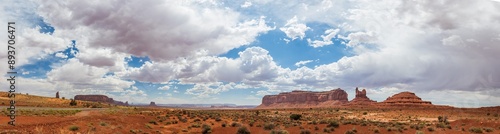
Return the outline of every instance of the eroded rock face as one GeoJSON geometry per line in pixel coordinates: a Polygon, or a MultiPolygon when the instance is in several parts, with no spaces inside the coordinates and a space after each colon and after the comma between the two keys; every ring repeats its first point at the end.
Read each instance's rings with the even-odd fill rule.
{"type": "Polygon", "coordinates": [[[360,92],[358,88],[356,88],[356,94],[354,99],[349,102],[349,104],[361,105],[374,104],[377,102],[370,99],[366,96],[366,90],[364,89],[361,91],[360,92]]]}
{"type": "Polygon", "coordinates": [[[415,93],[409,92],[403,92],[396,94],[386,99],[383,103],[388,104],[395,105],[393,104],[411,105],[429,105],[433,104],[429,101],[422,101],[420,97],[416,96],[415,93]]]}
{"type": "Polygon", "coordinates": [[[110,103],[114,103],[115,101],[111,98],[108,97],[104,95],[77,95],[73,98],[76,100],[90,101],[97,102],[110,103]]]}
{"type": "Polygon", "coordinates": [[[321,92],[302,91],[296,90],[291,92],[287,92],[281,93],[277,95],[267,95],[263,97],[262,104],[256,108],[283,108],[306,107],[320,107],[336,105],[340,105],[348,102],[347,93],[343,90],[339,88],[334,90],[321,92]]]}
{"type": "Polygon", "coordinates": [[[155,102],[150,102],[150,105],[148,106],[156,106],[155,102]]]}

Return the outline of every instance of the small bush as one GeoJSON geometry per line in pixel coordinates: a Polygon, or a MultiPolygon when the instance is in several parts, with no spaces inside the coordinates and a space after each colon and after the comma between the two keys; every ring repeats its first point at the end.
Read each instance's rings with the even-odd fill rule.
{"type": "Polygon", "coordinates": [[[427,131],[433,132],[435,130],[433,129],[435,128],[431,127],[426,128],[429,130],[427,131]]]}
{"type": "Polygon", "coordinates": [[[494,129],[489,127],[484,127],[483,129],[487,132],[493,132],[494,129]]]}
{"type": "Polygon", "coordinates": [[[264,126],[264,130],[271,130],[275,128],[275,124],[273,123],[265,123],[264,126]]]}
{"type": "Polygon", "coordinates": [[[244,126],[242,126],[238,128],[237,133],[238,134],[250,134],[250,131],[244,126]]]}
{"type": "Polygon", "coordinates": [[[226,127],[227,126],[226,123],[221,124],[222,127],[226,127]]]}
{"type": "Polygon", "coordinates": [[[72,99],[71,98],[70,105],[71,106],[76,106],[77,104],[76,100],[72,99]]]}
{"type": "Polygon", "coordinates": [[[206,124],[203,124],[202,129],[202,134],[208,134],[212,133],[212,130],[210,126],[206,124]]]}
{"type": "Polygon", "coordinates": [[[100,122],[100,126],[105,126],[108,125],[104,122],[100,122]]]}
{"type": "Polygon", "coordinates": [[[272,130],[270,134],[289,134],[288,131],[284,130],[272,130]]]}
{"type": "Polygon", "coordinates": [[[148,122],[151,124],[158,125],[158,123],[156,121],[152,120],[148,122]]]}
{"type": "Polygon", "coordinates": [[[469,127],[469,131],[473,133],[483,133],[482,129],[480,128],[475,127],[471,127],[470,129],[469,127]]]}
{"type": "Polygon", "coordinates": [[[347,134],[357,134],[355,132],[351,130],[348,130],[344,133],[347,134]]]}
{"type": "Polygon", "coordinates": [[[424,132],[422,131],[416,131],[416,134],[424,134],[424,132]]]}
{"type": "Polygon", "coordinates": [[[291,116],[290,114],[290,119],[293,120],[298,120],[303,116],[300,114],[292,114],[291,116]]]}
{"type": "Polygon", "coordinates": [[[230,125],[233,127],[238,127],[242,125],[236,122],[234,122],[230,125]]]}
{"type": "Polygon", "coordinates": [[[308,130],[302,129],[300,133],[301,134],[311,134],[310,130],[308,130]]]}
{"type": "Polygon", "coordinates": [[[328,127],[333,127],[338,128],[339,127],[339,123],[336,121],[331,120],[331,122],[330,120],[327,126],[328,127]]]}
{"type": "Polygon", "coordinates": [[[380,130],[377,128],[376,127],[373,131],[375,132],[373,133],[380,133],[380,130]]]}
{"type": "Polygon", "coordinates": [[[77,126],[70,126],[69,129],[71,131],[75,131],[79,130],[79,127],[77,126]]]}
{"type": "Polygon", "coordinates": [[[367,115],[367,112],[363,112],[363,115],[367,115]]]}

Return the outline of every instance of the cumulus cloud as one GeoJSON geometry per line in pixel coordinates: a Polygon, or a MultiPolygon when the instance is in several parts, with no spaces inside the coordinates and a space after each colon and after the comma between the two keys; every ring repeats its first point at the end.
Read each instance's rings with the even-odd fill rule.
{"type": "Polygon", "coordinates": [[[313,41],[309,39],[307,40],[310,46],[313,46],[314,48],[321,47],[328,45],[332,45],[333,44],[332,39],[337,35],[340,30],[341,29],[330,29],[325,31],[325,35],[322,35],[322,40],[315,40],[313,41]]]}
{"type": "Polygon", "coordinates": [[[296,63],[295,62],[295,66],[299,67],[309,63],[313,61],[314,60],[306,60],[304,61],[300,61],[296,63]]]}
{"type": "Polygon", "coordinates": [[[88,38],[87,46],[98,48],[107,48],[117,52],[121,52],[131,54],[137,56],[148,56],[153,60],[157,61],[164,60],[171,60],[177,58],[196,54],[201,51],[208,55],[215,55],[224,53],[234,48],[253,42],[258,35],[272,29],[271,27],[267,26],[264,17],[247,20],[241,20],[240,15],[231,9],[223,8],[204,7],[203,5],[190,2],[164,1],[153,1],[142,2],[134,1],[102,1],[98,2],[84,1],[74,2],[52,1],[41,1],[38,10],[40,15],[49,23],[59,30],[83,30],[82,34],[88,38]],[[81,10],[75,7],[90,7],[81,10]],[[53,12],[55,10],[60,12],[53,12]]]}
{"type": "Polygon", "coordinates": [[[303,39],[305,36],[305,31],[306,31],[312,28],[310,28],[305,25],[298,22],[297,16],[294,16],[294,17],[287,21],[287,23],[282,27],[279,29],[282,31],[286,34],[286,36],[292,40],[294,40],[298,38],[303,39]]]}
{"type": "Polygon", "coordinates": [[[252,2],[246,1],[245,2],[243,5],[241,5],[242,8],[246,8],[252,6],[252,2]]]}

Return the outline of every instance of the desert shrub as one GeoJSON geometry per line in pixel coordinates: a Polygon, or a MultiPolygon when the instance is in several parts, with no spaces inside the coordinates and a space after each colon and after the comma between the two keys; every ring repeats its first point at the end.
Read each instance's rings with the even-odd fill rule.
{"type": "Polygon", "coordinates": [[[416,131],[416,134],[424,134],[424,132],[422,131],[416,131]]]}
{"type": "Polygon", "coordinates": [[[363,112],[363,115],[367,115],[367,112],[363,112]]]}
{"type": "Polygon", "coordinates": [[[347,134],[355,134],[357,133],[351,130],[348,130],[344,133],[347,134]]]}
{"type": "Polygon", "coordinates": [[[273,130],[269,133],[272,134],[289,134],[288,131],[284,130],[273,130]]]}
{"type": "Polygon", "coordinates": [[[487,132],[493,132],[494,129],[489,127],[483,127],[483,129],[487,132]]]}
{"type": "Polygon", "coordinates": [[[154,120],[149,121],[150,124],[158,125],[158,123],[154,120]]]}
{"type": "Polygon", "coordinates": [[[325,128],[324,127],[323,132],[328,133],[329,133],[335,130],[333,127],[328,127],[330,128],[325,128]]]}
{"type": "Polygon", "coordinates": [[[208,134],[212,133],[212,130],[210,126],[206,124],[203,124],[202,129],[202,134],[208,134]]]}
{"type": "Polygon", "coordinates": [[[435,130],[433,129],[435,128],[431,127],[426,128],[429,130],[427,131],[433,132],[435,130]]]}
{"type": "Polygon", "coordinates": [[[71,106],[76,106],[77,104],[76,100],[72,99],[71,98],[70,105],[71,106]]]}
{"type": "Polygon", "coordinates": [[[222,127],[226,127],[227,126],[226,123],[221,124],[222,127]]]}
{"type": "Polygon", "coordinates": [[[108,125],[104,122],[100,122],[100,126],[105,126],[108,125]]]}
{"type": "Polygon", "coordinates": [[[328,123],[327,127],[333,127],[338,128],[339,127],[339,123],[336,121],[332,120],[331,119],[328,123]]]}
{"type": "Polygon", "coordinates": [[[445,124],[441,122],[442,123],[437,123],[436,126],[438,128],[445,128],[445,124]]]}
{"type": "Polygon", "coordinates": [[[238,128],[237,133],[238,134],[250,134],[250,131],[244,126],[242,126],[238,128]]]}
{"type": "Polygon", "coordinates": [[[322,120],[320,120],[319,124],[328,124],[328,120],[324,119],[322,120]]]}
{"type": "Polygon", "coordinates": [[[317,126],[314,127],[315,130],[319,130],[319,127],[317,126]]]}
{"type": "Polygon", "coordinates": [[[377,128],[376,127],[373,131],[375,132],[373,133],[380,133],[380,130],[377,128]]]}
{"type": "Polygon", "coordinates": [[[310,130],[308,130],[302,129],[300,133],[301,134],[311,134],[310,130]]]}
{"type": "Polygon", "coordinates": [[[70,126],[69,129],[71,131],[75,131],[79,130],[79,127],[77,126],[70,126]]]}
{"type": "Polygon", "coordinates": [[[233,127],[238,127],[242,125],[236,122],[234,122],[230,125],[233,127]]]}
{"type": "Polygon", "coordinates": [[[194,123],[196,124],[192,124],[191,127],[196,128],[200,128],[202,126],[198,123],[194,123]]]}
{"type": "Polygon", "coordinates": [[[220,122],[218,121],[222,121],[220,117],[216,117],[215,120],[215,121],[220,122]]]}
{"type": "Polygon", "coordinates": [[[273,123],[265,123],[264,126],[264,130],[271,130],[275,128],[275,124],[273,123]]]}
{"type": "Polygon", "coordinates": [[[291,116],[290,114],[290,119],[293,120],[298,120],[303,116],[300,114],[292,114],[291,116]]]}
{"type": "Polygon", "coordinates": [[[482,129],[480,128],[475,127],[471,127],[470,129],[469,127],[469,131],[473,133],[483,133],[482,129]]]}

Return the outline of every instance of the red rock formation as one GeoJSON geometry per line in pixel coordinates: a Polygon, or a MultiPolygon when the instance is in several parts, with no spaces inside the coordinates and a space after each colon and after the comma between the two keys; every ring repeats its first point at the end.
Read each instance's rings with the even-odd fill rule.
{"type": "Polygon", "coordinates": [[[149,105],[150,106],[158,106],[154,103],[156,102],[151,101],[149,105]]]}
{"type": "Polygon", "coordinates": [[[366,95],[366,90],[364,89],[361,91],[358,90],[358,88],[356,88],[356,95],[354,99],[349,102],[350,105],[372,105],[376,103],[376,101],[370,100],[366,95]]]}
{"type": "Polygon", "coordinates": [[[114,100],[111,98],[106,97],[108,96],[102,95],[77,95],[73,98],[76,100],[90,101],[97,102],[110,103],[114,103],[114,100]]]}
{"type": "Polygon", "coordinates": [[[59,96],[59,92],[56,92],[56,98],[57,98],[61,97],[59,96]]]}
{"type": "Polygon", "coordinates": [[[381,103],[392,105],[431,105],[433,104],[429,101],[422,101],[419,97],[414,94],[416,93],[408,92],[402,92],[397,94],[396,94],[391,97],[389,97],[384,101],[381,103]]]}
{"type": "Polygon", "coordinates": [[[321,92],[301,91],[297,90],[290,92],[281,93],[277,95],[267,95],[263,97],[262,104],[256,108],[287,108],[310,107],[323,107],[340,105],[348,102],[347,93],[343,90],[339,88],[334,90],[321,92]]]}

